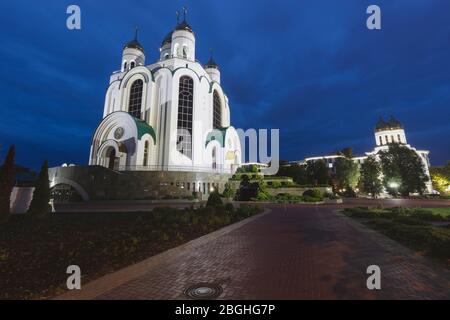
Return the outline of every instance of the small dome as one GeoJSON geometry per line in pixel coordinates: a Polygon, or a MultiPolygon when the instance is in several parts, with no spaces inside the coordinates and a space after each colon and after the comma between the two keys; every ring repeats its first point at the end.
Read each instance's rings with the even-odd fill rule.
{"type": "Polygon", "coordinates": [[[172,42],[172,38],[173,32],[174,31],[169,32],[163,40],[161,44],[161,47],[165,46],[164,45],[172,42]]]}
{"type": "Polygon", "coordinates": [[[124,46],[124,49],[129,48],[137,49],[143,52],[144,52],[144,50],[141,44],[136,40],[133,40],[129,42],[124,46]]]}
{"type": "Polygon", "coordinates": [[[391,116],[390,120],[387,122],[386,123],[382,117],[380,117],[376,125],[375,130],[377,131],[381,131],[399,129],[403,129],[403,125],[396,119],[392,116],[391,116]]]}
{"type": "Polygon", "coordinates": [[[400,121],[399,121],[392,116],[391,117],[388,123],[390,128],[393,129],[403,129],[403,126],[400,121]]]}
{"type": "Polygon", "coordinates": [[[382,117],[380,117],[377,123],[375,128],[377,131],[381,131],[386,129],[390,127],[389,126],[388,123],[385,122],[382,117]]]}
{"type": "Polygon", "coordinates": [[[193,31],[191,27],[186,21],[187,20],[184,20],[176,26],[176,30],[183,30],[188,31],[192,33],[193,33],[193,31]]]}
{"type": "Polygon", "coordinates": [[[219,70],[219,68],[218,64],[214,61],[212,57],[211,57],[204,67],[205,69],[210,68],[214,68],[219,70]]]}
{"type": "Polygon", "coordinates": [[[138,38],[138,29],[136,26],[135,34],[135,38],[127,43],[124,47],[123,49],[125,50],[127,48],[137,49],[143,52],[144,54],[144,50],[141,44],[139,43],[138,38]]]}

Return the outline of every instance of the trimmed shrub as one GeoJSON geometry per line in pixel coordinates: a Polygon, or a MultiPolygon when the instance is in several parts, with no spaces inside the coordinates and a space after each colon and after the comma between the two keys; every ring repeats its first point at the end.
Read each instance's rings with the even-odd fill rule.
{"type": "Polygon", "coordinates": [[[212,207],[223,206],[223,203],[221,198],[218,192],[216,191],[215,191],[211,193],[210,194],[208,198],[206,206],[208,207],[212,207]]]}
{"type": "Polygon", "coordinates": [[[303,192],[303,196],[319,199],[321,199],[317,201],[319,201],[323,200],[323,197],[321,191],[317,189],[309,189],[303,192]]]}
{"type": "Polygon", "coordinates": [[[303,201],[306,202],[319,202],[323,200],[322,198],[318,198],[309,196],[308,195],[304,195],[302,198],[303,201]]]}

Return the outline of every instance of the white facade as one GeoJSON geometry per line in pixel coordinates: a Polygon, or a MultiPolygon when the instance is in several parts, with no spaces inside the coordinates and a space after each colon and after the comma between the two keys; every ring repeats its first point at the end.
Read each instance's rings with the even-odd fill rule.
{"type": "Polygon", "coordinates": [[[190,26],[183,20],[163,41],[160,48],[160,60],[146,66],[144,50],[136,38],[124,47],[120,70],[112,73],[105,98],[103,119],[94,133],[90,154],[89,165],[99,165],[115,170],[153,170],[213,172],[233,173],[241,162],[241,145],[236,131],[230,124],[230,109],[228,99],[220,84],[220,72],[218,66],[211,60],[204,66],[195,60],[195,36],[190,26]]]}

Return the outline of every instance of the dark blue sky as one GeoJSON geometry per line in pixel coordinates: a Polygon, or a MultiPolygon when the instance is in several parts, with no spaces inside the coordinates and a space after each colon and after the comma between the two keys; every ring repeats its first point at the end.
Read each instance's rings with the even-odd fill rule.
{"type": "Polygon", "coordinates": [[[198,60],[208,61],[208,49],[213,46],[215,59],[221,67],[223,86],[230,99],[233,126],[241,128],[280,128],[281,158],[293,160],[326,153],[351,145],[358,155],[370,150],[374,146],[373,128],[379,116],[395,116],[404,123],[408,140],[413,146],[431,150],[431,163],[438,166],[450,159],[450,0],[346,0],[244,1],[240,0],[150,1],[31,1],[13,0],[0,3],[1,60],[0,115],[0,155],[3,160],[7,145],[16,143],[18,163],[37,168],[44,159],[49,159],[50,165],[59,165],[65,162],[87,164],[91,136],[102,116],[104,97],[110,73],[119,69],[122,46],[133,37],[134,25],[140,28],[140,40],[146,51],[146,60],[149,64],[158,58],[158,49],[162,39],[176,25],[175,11],[186,3],[188,7],[188,20],[196,34],[198,60]],[[382,31],[370,31],[365,27],[366,7],[375,3],[382,8],[382,31]],[[82,12],[82,31],[69,31],[66,27],[66,7],[71,4],[79,4],[82,12]]]}

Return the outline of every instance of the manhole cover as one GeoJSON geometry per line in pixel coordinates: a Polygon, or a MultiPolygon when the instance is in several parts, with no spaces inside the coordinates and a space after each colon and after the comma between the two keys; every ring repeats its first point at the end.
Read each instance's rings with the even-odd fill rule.
{"type": "Polygon", "coordinates": [[[221,286],[216,284],[206,283],[199,283],[194,285],[193,285],[184,290],[184,294],[191,299],[202,300],[214,299],[218,297],[222,294],[223,290],[221,286]]]}

